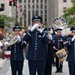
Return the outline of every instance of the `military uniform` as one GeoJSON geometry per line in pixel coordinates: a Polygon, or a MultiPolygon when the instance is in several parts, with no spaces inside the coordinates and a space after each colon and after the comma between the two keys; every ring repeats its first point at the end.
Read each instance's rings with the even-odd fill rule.
{"type": "Polygon", "coordinates": [[[51,44],[47,44],[46,46],[47,56],[45,68],[45,74],[43,75],[52,75],[52,67],[54,54],[53,53],[53,47],[52,49],[53,45],[51,44]]]}
{"type": "MultiPolygon", "coordinates": [[[[64,41],[64,37],[62,35],[58,36],[57,33],[56,36],[53,39],[54,40],[54,43],[53,46],[55,46],[57,48],[55,49],[55,54],[59,50],[63,48],[63,42],[62,41],[64,41]],[[61,40],[63,40],[61,41],[61,40]]],[[[58,69],[56,70],[56,74],[57,72],[62,72],[62,68],[63,68],[63,62],[60,63],[59,60],[56,55],[55,55],[55,58],[56,58],[56,69],[58,69]]],[[[62,29],[57,29],[56,32],[58,32],[61,31],[62,29]]]]}
{"type": "MultiPolygon", "coordinates": [[[[75,75],[75,35],[74,36],[69,38],[66,42],[65,46],[67,47],[68,51],[68,55],[67,59],[69,67],[69,75],[75,75]]],[[[70,29],[70,30],[75,34],[75,26],[70,29]]]]}
{"type": "MultiPolygon", "coordinates": [[[[27,32],[25,36],[24,35],[24,40],[28,41],[29,43],[29,45],[27,53],[27,57],[26,57],[28,60],[29,69],[30,75],[36,75],[36,69],[38,74],[39,75],[44,75],[45,64],[46,60],[46,54],[45,43],[50,43],[51,42],[45,34],[44,32],[41,33],[36,29],[35,28],[33,32],[31,32],[31,30],[27,32]]],[[[34,16],[32,20],[33,22],[37,20],[41,22],[42,21],[40,16],[34,16]]]]}
{"type": "MultiPolygon", "coordinates": [[[[18,75],[22,75],[23,66],[24,58],[23,53],[23,49],[26,45],[26,42],[24,41],[17,41],[17,42],[10,46],[11,54],[10,58],[10,62],[12,73],[12,75],[17,75],[17,71],[18,71],[18,75]]],[[[19,26],[15,26],[13,29],[13,31],[17,30],[21,30],[19,26]]],[[[21,38],[21,40],[22,40],[22,39],[21,38]]]]}

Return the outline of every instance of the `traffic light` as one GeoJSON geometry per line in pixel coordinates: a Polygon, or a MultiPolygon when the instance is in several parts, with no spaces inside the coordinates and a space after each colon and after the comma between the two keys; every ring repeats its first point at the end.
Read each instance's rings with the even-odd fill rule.
{"type": "Polygon", "coordinates": [[[13,6],[12,5],[13,0],[9,0],[9,6],[13,6]]]}
{"type": "Polygon", "coordinates": [[[0,10],[1,11],[5,10],[1,7],[0,10]]]}

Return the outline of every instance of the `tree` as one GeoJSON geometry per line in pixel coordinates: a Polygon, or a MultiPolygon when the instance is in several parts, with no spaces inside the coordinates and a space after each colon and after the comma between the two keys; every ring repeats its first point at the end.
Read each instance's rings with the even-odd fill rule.
{"type": "Polygon", "coordinates": [[[14,24],[16,20],[15,18],[4,15],[0,15],[0,26],[6,26],[10,27],[11,25],[12,22],[14,24]]]}
{"type": "MultiPolygon", "coordinates": [[[[67,10],[64,14],[63,16],[67,21],[69,26],[73,26],[75,23],[75,3],[72,5],[74,6],[68,9],[67,10]]],[[[75,0],[74,0],[74,1],[75,1],[75,0]]]]}

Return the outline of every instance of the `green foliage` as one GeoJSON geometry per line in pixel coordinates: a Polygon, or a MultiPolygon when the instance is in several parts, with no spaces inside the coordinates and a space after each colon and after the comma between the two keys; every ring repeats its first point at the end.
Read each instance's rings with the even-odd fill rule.
{"type": "Polygon", "coordinates": [[[75,3],[74,6],[70,8],[65,12],[63,16],[67,21],[69,26],[72,26],[75,22],[75,15],[74,17],[75,13],[75,3]]]}
{"type": "Polygon", "coordinates": [[[2,25],[10,27],[11,23],[15,23],[14,22],[16,19],[15,18],[4,15],[0,15],[0,21],[0,25],[2,25]],[[3,25],[1,22],[4,22],[3,25]]]}
{"type": "Polygon", "coordinates": [[[72,0],[73,3],[75,3],[75,0],[72,0]]]}

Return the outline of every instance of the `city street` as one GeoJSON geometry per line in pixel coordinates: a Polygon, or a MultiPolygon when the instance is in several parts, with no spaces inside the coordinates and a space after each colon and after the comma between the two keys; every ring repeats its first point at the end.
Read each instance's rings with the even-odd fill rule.
{"type": "MultiPolygon", "coordinates": [[[[11,71],[9,59],[8,59],[5,64],[4,64],[0,70],[0,75],[11,75],[11,71]]],[[[64,62],[63,73],[55,73],[56,68],[53,66],[52,73],[52,75],[69,75],[68,70],[68,66],[67,62],[64,62]]],[[[24,63],[23,75],[29,75],[28,67],[27,62],[27,60],[25,60],[24,63]]]]}

